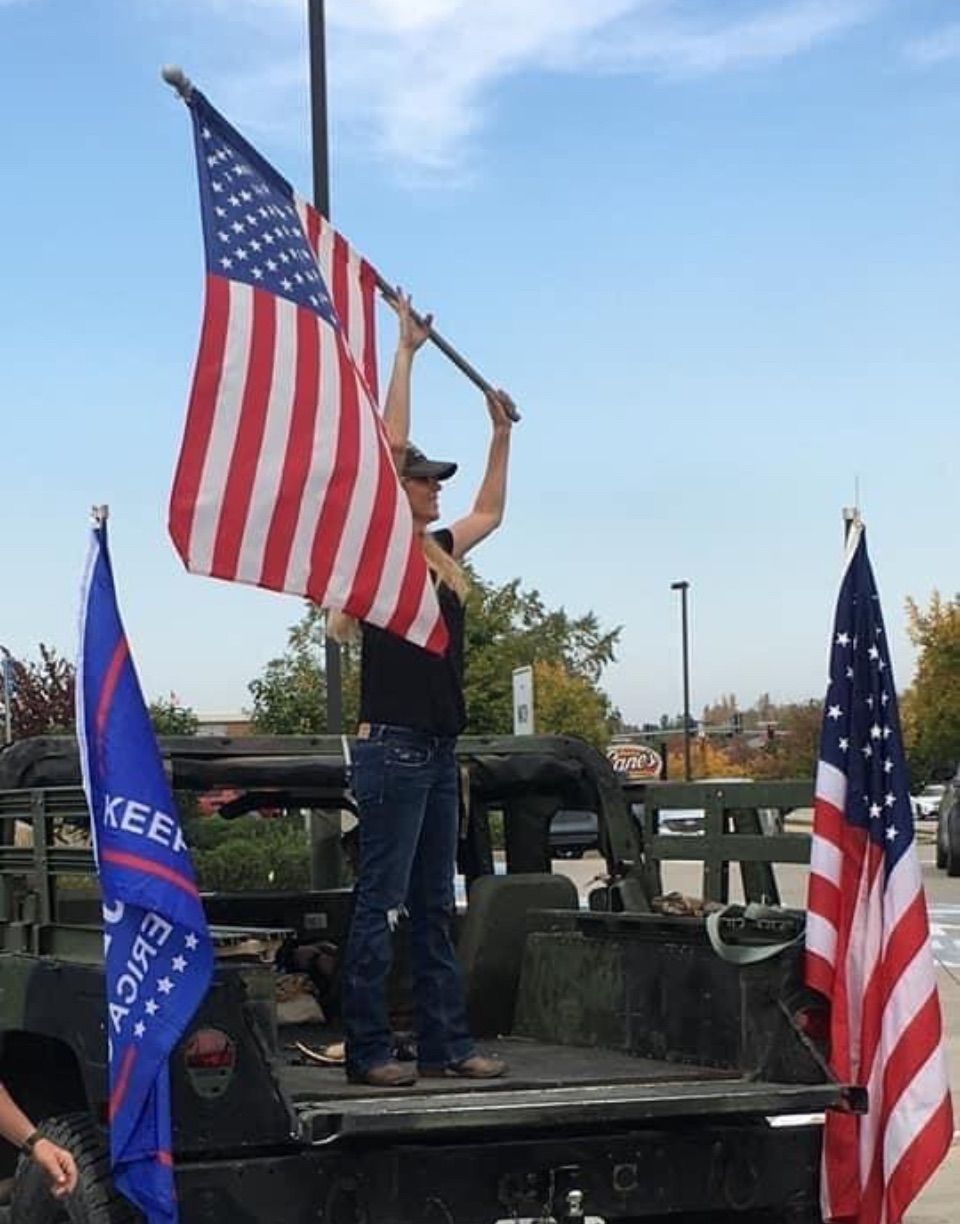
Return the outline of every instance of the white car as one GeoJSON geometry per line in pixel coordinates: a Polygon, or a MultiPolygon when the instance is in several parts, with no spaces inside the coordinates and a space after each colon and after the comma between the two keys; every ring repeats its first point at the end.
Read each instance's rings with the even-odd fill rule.
{"type": "Polygon", "coordinates": [[[937,820],[940,805],[946,790],[945,784],[928,784],[917,794],[912,797],[915,820],[937,820]]]}

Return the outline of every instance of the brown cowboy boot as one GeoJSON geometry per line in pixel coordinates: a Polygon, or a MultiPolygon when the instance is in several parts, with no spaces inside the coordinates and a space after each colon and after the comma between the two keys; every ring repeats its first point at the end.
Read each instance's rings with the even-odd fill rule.
{"type": "Polygon", "coordinates": [[[492,1079],[504,1075],[508,1069],[506,1063],[499,1057],[474,1054],[459,1062],[442,1066],[419,1066],[419,1074],[424,1077],[446,1077],[476,1079],[492,1079]]]}
{"type": "Polygon", "coordinates": [[[418,1075],[411,1064],[404,1065],[396,1061],[389,1061],[369,1068],[366,1072],[347,1071],[347,1078],[350,1083],[363,1084],[373,1087],[388,1088],[406,1087],[414,1085],[418,1075]]]}

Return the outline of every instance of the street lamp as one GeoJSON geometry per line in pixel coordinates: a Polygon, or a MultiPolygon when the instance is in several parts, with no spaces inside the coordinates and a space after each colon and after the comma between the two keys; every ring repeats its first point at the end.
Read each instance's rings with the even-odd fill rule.
{"type": "Polygon", "coordinates": [[[683,692],[684,708],[683,712],[684,722],[684,772],[686,782],[691,780],[691,738],[690,715],[689,682],[688,600],[687,595],[690,584],[686,579],[671,583],[671,590],[681,591],[682,646],[683,692]]]}

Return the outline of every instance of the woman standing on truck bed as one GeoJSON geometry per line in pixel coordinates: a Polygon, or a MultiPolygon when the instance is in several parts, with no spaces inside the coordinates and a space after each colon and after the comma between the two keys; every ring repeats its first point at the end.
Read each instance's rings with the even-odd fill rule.
{"type": "MultiPolygon", "coordinates": [[[[431,460],[409,442],[411,372],[414,356],[429,335],[430,316],[421,324],[412,313],[410,300],[398,292],[399,339],[383,417],[386,434],[436,588],[450,641],[442,658],[372,625],[362,623],[360,726],[353,756],[353,788],[359,811],[360,862],[343,976],[343,1011],[346,1034],[346,1071],[350,1081],[397,1088],[415,1083],[413,1066],[395,1061],[388,1017],[387,985],[392,959],[392,934],[402,913],[410,911],[419,1074],[489,1079],[505,1073],[503,1060],[478,1054],[468,1029],[463,982],[450,931],[455,909],[454,879],[459,807],[459,782],[455,743],[466,722],[463,688],[464,601],[469,583],[458,561],[501,524],[504,508],[511,425],[509,397],[501,391],[487,399],[493,430],[486,471],[471,512],[447,529],[429,531],[438,518],[441,483],[455,474],[456,463],[431,460]]],[[[330,632],[342,638],[349,633],[350,621],[338,613],[331,617],[330,632]]]]}

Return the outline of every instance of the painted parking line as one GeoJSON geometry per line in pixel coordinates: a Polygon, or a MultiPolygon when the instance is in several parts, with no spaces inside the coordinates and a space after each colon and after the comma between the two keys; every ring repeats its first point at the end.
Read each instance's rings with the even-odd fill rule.
{"type": "Polygon", "coordinates": [[[929,907],[931,945],[935,959],[947,968],[960,968],[960,904],[936,904],[929,907]]]}

